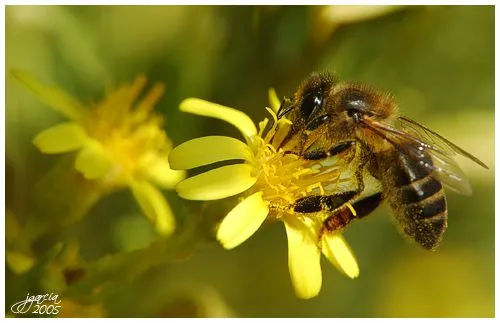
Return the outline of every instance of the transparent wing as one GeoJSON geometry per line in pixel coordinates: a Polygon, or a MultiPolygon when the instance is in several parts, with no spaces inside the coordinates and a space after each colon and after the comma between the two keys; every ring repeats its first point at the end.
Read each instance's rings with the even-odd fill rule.
{"type": "Polygon", "coordinates": [[[466,176],[452,156],[459,154],[469,158],[485,168],[487,166],[473,156],[429,129],[404,117],[401,122],[406,122],[406,126],[403,126],[403,130],[397,129],[389,125],[383,123],[366,120],[363,123],[374,132],[386,140],[402,153],[406,155],[423,167],[436,174],[443,183],[450,188],[455,191],[462,194],[471,194],[471,188],[466,176]],[[429,156],[431,157],[432,163],[427,162],[429,156]]]}
{"type": "Polygon", "coordinates": [[[432,146],[445,153],[451,155],[458,154],[468,158],[481,166],[486,169],[489,169],[484,163],[477,158],[466,151],[432,130],[421,124],[404,116],[397,117],[401,125],[403,131],[407,131],[417,138],[420,138],[432,146]]]}
{"type": "Polygon", "coordinates": [[[465,174],[453,158],[449,155],[443,153],[443,152],[435,150],[429,150],[428,152],[432,159],[433,163],[433,168],[437,173],[441,182],[454,191],[461,194],[470,195],[472,191],[470,184],[465,174]]]}

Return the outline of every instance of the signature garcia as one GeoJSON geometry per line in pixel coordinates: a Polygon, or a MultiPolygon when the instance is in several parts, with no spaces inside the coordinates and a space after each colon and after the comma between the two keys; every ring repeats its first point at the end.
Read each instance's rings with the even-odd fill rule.
{"type": "Polygon", "coordinates": [[[58,314],[62,306],[57,304],[61,304],[61,300],[58,300],[59,295],[51,293],[47,294],[31,295],[28,293],[25,300],[20,301],[16,303],[11,306],[11,312],[14,314],[24,314],[28,312],[33,308],[32,314],[47,314],[49,315],[54,314],[58,314]],[[47,301],[52,303],[48,305],[43,303],[47,301]]]}

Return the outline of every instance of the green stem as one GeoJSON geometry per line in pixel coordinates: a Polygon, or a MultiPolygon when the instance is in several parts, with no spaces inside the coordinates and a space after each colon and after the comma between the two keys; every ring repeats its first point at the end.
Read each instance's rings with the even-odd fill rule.
{"type": "Polygon", "coordinates": [[[134,251],[107,256],[86,265],[84,278],[69,287],[63,296],[71,298],[84,303],[95,303],[105,299],[123,284],[144,273],[148,270],[153,267],[183,258],[193,253],[197,246],[214,238],[212,238],[207,229],[207,223],[198,219],[186,224],[184,231],[168,238],[155,241],[149,247],[134,251]]]}
{"type": "Polygon", "coordinates": [[[40,239],[57,236],[62,229],[74,223],[79,220],[90,211],[90,210],[107,192],[98,182],[85,179],[74,167],[74,156],[70,155],[62,158],[34,187],[33,197],[33,201],[26,220],[23,236],[23,240],[31,244],[36,244],[40,239]]]}

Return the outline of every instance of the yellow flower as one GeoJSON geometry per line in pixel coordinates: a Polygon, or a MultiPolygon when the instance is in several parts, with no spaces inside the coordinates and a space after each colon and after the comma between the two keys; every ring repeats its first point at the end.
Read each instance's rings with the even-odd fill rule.
{"type": "Polygon", "coordinates": [[[173,232],[176,223],[169,205],[162,193],[155,185],[165,188],[172,188],[185,177],[185,172],[172,170],[168,163],[167,156],[173,146],[162,128],[162,117],[153,112],[153,106],[164,92],[164,85],[157,84],[136,104],[134,104],[146,83],[146,77],[138,76],[132,84],[127,84],[110,93],[105,99],[87,109],[77,100],[59,88],[45,85],[28,73],[20,71],[13,71],[14,77],[27,87],[43,102],[70,120],[47,129],[38,134],[34,140],[35,146],[42,152],[48,154],[57,154],[77,151],[74,167],[87,179],[97,181],[105,188],[110,189],[129,187],[146,216],[154,223],[159,233],[167,235],[173,232]]]}
{"type": "Polygon", "coordinates": [[[320,238],[320,230],[326,214],[298,214],[293,212],[293,203],[299,198],[312,194],[321,194],[341,191],[343,185],[353,185],[349,181],[340,179],[340,168],[332,166],[320,171],[313,166],[315,162],[302,159],[292,154],[286,154],[280,149],[276,149],[283,140],[289,128],[290,122],[285,119],[276,120],[276,112],[280,103],[272,89],[269,94],[272,110],[268,108],[274,120],[272,125],[268,127],[268,118],[261,122],[258,130],[250,118],[238,110],[194,98],[187,99],[181,103],[180,109],[185,112],[222,119],[236,126],[242,133],[246,143],[233,138],[220,136],[211,136],[194,139],[175,147],[168,156],[172,169],[189,169],[222,161],[233,160],[242,160],[243,162],[220,167],[186,179],[177,185],[176,190],[181,197],[192,200],[211,200],[220,199],[243,193],[241,202],[230,211],[219,225],[216,236],[225,249],[234,248],[249,238],[262,224],[265,220],[278,220],[284,223],[288,240],[289,270],[296,294],[301,298],[311,298],[319,293],[322,282],[320,259],[321,252],[342,272],[351,278],[358,277],[359,271],[355,258],[340,233],[325,233],[320,238]]]}

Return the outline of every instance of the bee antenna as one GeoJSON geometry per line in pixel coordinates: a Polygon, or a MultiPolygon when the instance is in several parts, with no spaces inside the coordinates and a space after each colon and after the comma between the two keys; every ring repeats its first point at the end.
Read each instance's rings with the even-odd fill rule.
{"type": "Polygon", "coordinates": [[[281,102],[280,107],[278,110],[277,114],[277,118],[279,119],[296,107],[296,105],[285,106],[285,104],[290,103],[291,103],[291,98],[285,96],[281,102]]]}

